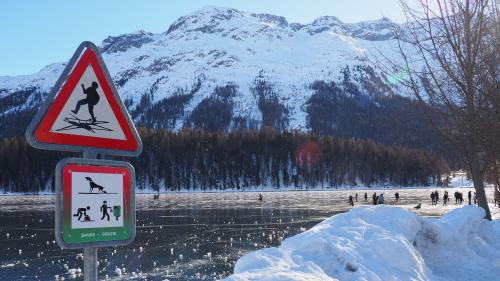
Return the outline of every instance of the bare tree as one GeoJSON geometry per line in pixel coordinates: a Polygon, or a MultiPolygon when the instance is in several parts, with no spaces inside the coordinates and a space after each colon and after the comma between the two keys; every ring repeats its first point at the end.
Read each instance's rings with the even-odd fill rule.
{"type": "Polygon", "coordinates": [[[493,0],[400,0],[406,19],[406,23],[395,28],[395,34],[398,44],[398,50],[404,62],[402,65],[391,64],[391,71],[399,73],[402,84],[406,86],[419,102],[434,127],[460,151],[469,170],[475,187],[479,206],[485,209],[486,214],[485,218],[491,220],[491,216],[485,192],[484,179],[486,173],[493,163],[497,164],[495,137],[499,133],[490,131],[500,127],[498,113],[499,89],[499,44],[497,11],[493,0]]]}

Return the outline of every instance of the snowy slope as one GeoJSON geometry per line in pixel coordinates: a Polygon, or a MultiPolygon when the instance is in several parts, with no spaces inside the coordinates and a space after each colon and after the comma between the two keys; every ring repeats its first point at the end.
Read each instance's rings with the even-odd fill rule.
{"type": "Polygon", "coordinates": [[[500,271],[500,221],[487,221],[483,219],[484,211],[480,207],[467,206],[451,211],[438,219],[421,217],[411,212],[398,207],[385,206],[353,208],[349,212],[334,216],[322,222],[304,233],[285,239],[280,247],[263,249],[246,255],[239,259],[235,265],[234,274],[225,280],[230,281],[239,281],[256,280],[262,281],[281,280],[307,280],[311,281],[328,280],[474,280],[496,280],[500,271]]]}
{"type": "MultiPolygon", "coordinates": [[[[100,45],[104,59],[111,73],[120,94],[127,103],[136,121],[140,121],[148,111],[161,101],[168,103],[170,97],[191,92],[181,110],[170,129],[180,129],[199,103],[212,95],[216,86],[236,85],[237,91],[231,102],[233,120],[239,117],[258,124],[262,119],[257,93],[251,91],[257,76],[261,73],[264,79],[272,85],[278,100],[287,110],[289,129],[308,129],[304,106],[313,92],[310,86],[314,80],[339,81],[343,79],[343,68],[349,67],[351,71],[351,80],[359,87],[359,91],[367,96],[378,94],[360,82],[364,79],[375,81],[369,72],[374,70],[374,75],[384,84],[389,84],[373,65],[381,51],[389,58],[395,58],[393,51],[395,45],[390,28],[392,23],[387,19],[349,24],[331,16],[321,17],[308,24],[288,23],[284,17],[265,14],[252,14],[230,8],[206,7],[178,19],[164,33],[156,34],[143,31],[106,38],[100,45]],[[199,87],[194,86],[201,80],[199,87]]],[[[64,63],[56,63],[47,66],[33,75],[0,77],[0,116],[34,108],[51,88],[64,67],[64,63]],[[32,97],[34,93],[39,93],[36,99],[32,97]]],[[[381,94],[403,93],[392,85],[391,91],[383,90],[381,94]]],[[[165,115],[156,115],[160,123],[165,115]]]]}

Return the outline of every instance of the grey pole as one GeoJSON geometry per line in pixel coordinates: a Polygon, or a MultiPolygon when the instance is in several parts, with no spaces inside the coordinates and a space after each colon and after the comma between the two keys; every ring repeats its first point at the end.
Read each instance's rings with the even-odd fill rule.
{"type": "MultiPolygon", "coordinates": [[[[98,279],[98,272],[97,251],[98,247],[86,247],[88,248],[84,248],[84,281],[97,281],[98,279]]],[[[97,159],[97,154],[92,152],[84,152],[83,154],[83,158],[97,159]]]]}
{"type": "Polygon", "coordinates": [[[97,281],[98,279],[98,272],[97,267],[98,269],[97,258],[97,249],[99,248],[93,247],[86,247],[88,248],[84,248],[84,281],[97,281]]]}

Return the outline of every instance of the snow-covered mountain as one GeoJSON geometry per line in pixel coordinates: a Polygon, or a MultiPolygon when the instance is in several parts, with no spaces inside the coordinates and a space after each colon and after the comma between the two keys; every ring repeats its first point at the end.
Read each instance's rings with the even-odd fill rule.
{"type": "MultiPolygon", "coordinates": [[[[308,24],[290,23],[283,17],[267,14],[253,14],[234,9],[209,6],[177,19],[164,33],[156,34],[143,31],[106,38],[99,46],[119,92],[136,122],[140,125],[178,130],[184,127],[200,127],[213,130],[231,130],[239,128],[257,128],[263,125],[284,129],[311,130],[320,133],[331,133],[348,136],[352,135],[377,139],[377,135],[386,135],[380,126],[390,126],[381,121],[382,125],[369,123],[390,111],[404,110],[393,104],[403,90],[392,84],[374,65],[381,52],[387,57],[396,59],[394,48],[396,43],[391,32],[392,22],[385,18],[375,21],[344,23],[334,16],[323,16],[308,24]],[[358,130],[355,134],[348,130],[358,130]]],[[[28,122],[37,107],[49,91],[64,68],[65,63],[53,63],[32,75],[0,77],[0,119],[0,135],[8,135],[24,131],[23,125],[28,122]]]]}

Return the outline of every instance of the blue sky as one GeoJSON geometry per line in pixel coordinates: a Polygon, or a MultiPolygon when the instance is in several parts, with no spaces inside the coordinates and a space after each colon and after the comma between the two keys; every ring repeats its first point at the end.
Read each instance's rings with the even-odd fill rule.
{"type": "Polygon", "coordinates": [[[250,12],[269,13],[284,16],[290,22],[308,23],[321,15],[331,15],[339,17],[343,22],[353,22],[376,19],[386,16],[396,21],[402,21],[398,0],[231,0],[191,0],[163,1],[143,0],[139,1],[121,0],[98,1],[94,0],[81,1],[31,0],[8,0],[0,2],[1,15],[0,20],[0,75],[11,75],[30,74],[36,72],[49,63],[67,61],[81,41],[89,40],[99,45],[106,36],[133,32],[141,29],[156,33],[166,31],[171,23],[179,17],[208,5],[231,7],[250,12]]]}

